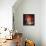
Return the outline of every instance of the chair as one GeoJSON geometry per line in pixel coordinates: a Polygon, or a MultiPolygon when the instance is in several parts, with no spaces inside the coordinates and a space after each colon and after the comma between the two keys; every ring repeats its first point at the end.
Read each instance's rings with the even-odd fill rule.
{"type": "Polygon", "coordinates": [[[16,46],[22,46],[22,33],[15,33],[15,38],[16,46]]]}

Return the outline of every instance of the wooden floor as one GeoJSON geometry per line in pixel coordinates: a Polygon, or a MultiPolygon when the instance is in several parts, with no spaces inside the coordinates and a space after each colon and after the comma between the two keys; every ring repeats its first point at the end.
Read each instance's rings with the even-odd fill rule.
{"type": "Polygon", "coordinates": [[[15,41],[15,39],[11,40],[6,40],[6,42],[2,43],[0,46],[16,46],[15,41]]]}

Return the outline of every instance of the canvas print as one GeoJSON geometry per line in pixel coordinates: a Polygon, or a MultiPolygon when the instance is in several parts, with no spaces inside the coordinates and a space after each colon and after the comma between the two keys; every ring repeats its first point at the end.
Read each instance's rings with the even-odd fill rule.
{"type": "Polygon", "coordinates": [[[23,25],[35,25],[35,15],[33,14],[23,14],[23,25]]]}

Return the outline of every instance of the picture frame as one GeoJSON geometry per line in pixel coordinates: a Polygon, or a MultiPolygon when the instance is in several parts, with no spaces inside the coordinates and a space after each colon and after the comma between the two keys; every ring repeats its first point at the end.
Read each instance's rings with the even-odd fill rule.
{"type": "Polygon", "coordinates": [[[28,25],[33,26],[35,25],[35,14],[23,14],[23,25],[27,25],[30,26],[28,25]]]}

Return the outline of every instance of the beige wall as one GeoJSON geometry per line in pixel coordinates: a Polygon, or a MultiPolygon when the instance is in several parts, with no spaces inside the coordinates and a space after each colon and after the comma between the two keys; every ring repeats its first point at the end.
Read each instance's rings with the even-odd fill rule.
{"type": "MultiPolygon", "coordinates": [[[[23,0],[23,1],[17,8],[15,7],[15,9],[13,9],[15,22],[14,21],[15,25],[15,28],[19,31],[17,32],[22,32],[23,33],[23,37],[26,39],[27,38],[35,41],[36,45],[37,46],[41,46],[40,43],[41,42],[40,39],[41,41],[40,34],[40,18],[39,20],[40,16],[40,5],[41,5],[39,0],[23,0]],[[35,14],[35,26],[24,26],[23,23],[23,14],[35,14]]],[[[16,4],[14,5],[15,6],[16,6],[16,4]]]]}

